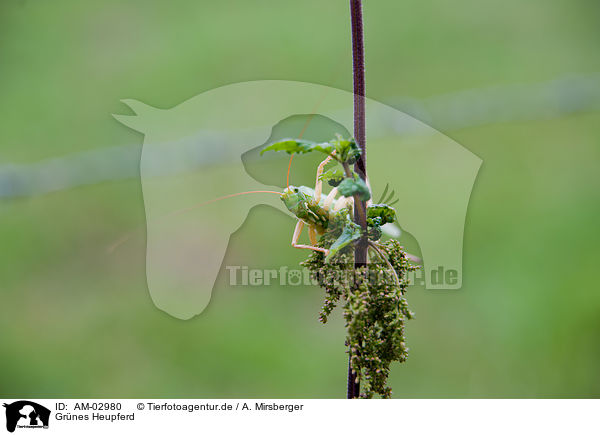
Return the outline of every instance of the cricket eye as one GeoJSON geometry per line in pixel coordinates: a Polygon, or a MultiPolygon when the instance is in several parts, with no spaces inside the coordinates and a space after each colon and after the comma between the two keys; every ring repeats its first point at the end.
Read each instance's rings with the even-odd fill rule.
{"type": "Polygon", "coordinates": [[[299,192],[298,188],[295,188],[294,190],[297,194],[299,192]]]}

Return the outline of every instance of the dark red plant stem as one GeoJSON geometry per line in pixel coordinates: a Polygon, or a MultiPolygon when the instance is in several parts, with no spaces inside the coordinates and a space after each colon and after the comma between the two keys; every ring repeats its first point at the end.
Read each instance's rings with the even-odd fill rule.
{"type": "MultiPolygon", "coordinates": [[[[362,0],[350,0],[353,58],[353,80],[354,102],[354,137],[361,150],[361,154],[355,165],[355,171],[362,179],[366,181],[366,157],[365,102],[364,53],[362,7],[362,0]]],[[[356,375],[351,368],[352,350],[349,351],[347,398],[351,399],[360,397],[360,385],[356,380],[356,375]]],[[[355,269],[366,266],[368,251],[368,240],[364,235],[355,246],[355,269]]],[[[366,234],[367,225],[365,213],[366,209],[366,203],[362,201],[354,206],[354,218],[366,234]]]]}
{"type": "Polygon", "coordinates": [[[365,75],[362,6],[362,0],[350,0],[352,35],[353,61],[353,81],[354,103],[354,137],[362,152],[361,157],[355,165],[355,169],[364,180],[366,177],[366,140],[365,117],[365,75]]]}

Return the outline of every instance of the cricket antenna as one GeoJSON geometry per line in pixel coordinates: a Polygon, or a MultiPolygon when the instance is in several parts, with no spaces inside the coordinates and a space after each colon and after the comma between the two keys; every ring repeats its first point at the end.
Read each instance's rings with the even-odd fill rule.
{"type": "Polygon", "coordinates": [[[286,181],[286,185],[289,190],[289,183],[290,173],[293,156],[293,153],[290,157],[287,172],[286,181]]]}
{"type": "MultiPolygon", "coordinates": [[[[312,120],[313,119],[317,109],[321,102],[324,97],[324,94],[322,98],[322,99],[318,102],[311,114],[310,114],[305,122],[303,127],[298,137],[302,138],[312,120]]],[[[291,168],[291,166],[293,158],[293,154],[291,154],[290,157],[287,172],[286,183],[288,190],[289,188],[289,180],[291,168]]]]}
{"type": "MultiPolygon", "coordinates": [[[[248,194],[259,193],[273,193],[279,196],[283,195],[279,192],[268,190],[256,190],[250,191],[240,192],[223,196],[201,203],[182,209],[180,209],[159,217],[147,222],[154,222],[158,220],[183,214],[189,212],[206,205],[226,199],[248,194]]],[[[117,248],[129,240],[137,232],[141,230],[141,228],[134,229],[136,230],[131,231],[120,238],[106,249],[109,254],[114,252],[117,248]]]]}
{"type": "Polygon", "coordinates": [[[220,201],[226,199],[248,194],[259,193],[272,193],[280,196],[283,195],[279,192],[267,190],[256,190],[252,191],[248,191],[231,194],[219,197],[187,208],[174,211],[162,217],[169,217],[185,213],[209,204],[220,201]]]}

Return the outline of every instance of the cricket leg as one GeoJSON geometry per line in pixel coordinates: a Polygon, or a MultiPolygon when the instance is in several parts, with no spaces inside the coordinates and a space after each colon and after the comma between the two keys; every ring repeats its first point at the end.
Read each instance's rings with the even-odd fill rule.
{"type": "Polygon", "coordinates": [[[335,198],[336,194],[337,196],[338,191],[337,187],[334,187],[330,192],[324,201],[323,208],[324,210],[328,211],[335,198]]]}
{"type": "Polygon", "coordinates": [[[334,206],[333,211],[336,212],[349,205],[353,205],[353,198],[351,197],[340,197],[336,202],[334,206]]]}
{"type": "Polygon", "coordinates": [[[317,232],[314,226],[310,225],[309,224],[308,230],[310,243],[314,246],[317,244],[317,232]]]}
{"type": "Polygon", "coordinates": [[[314,246],[299,244],[298,243],[299,238],[302,231],[304,227],[304,221],[299,220],[295,228],[292,240],[292,246],[296,248],[303,249],[308,249],[324,253],[326,255],[330,254],[328,249],[322,248],[314,246]]]}
{"type": "Polygon", "coordinates": [[[324,166],[332,160],[332,156],[329,156],[319,164],[316,175],[315,192],[314,198],[317,203],[320,201],[322,190],[322,181],[320,178],[324,171],[324,166]]]}

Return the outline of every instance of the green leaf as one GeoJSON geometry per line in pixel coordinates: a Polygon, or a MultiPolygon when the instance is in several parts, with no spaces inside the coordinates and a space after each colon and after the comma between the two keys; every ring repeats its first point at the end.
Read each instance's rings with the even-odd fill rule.
{"type": "Polygon", "coordinates": [[[329,155],[335,150],[334,146],[330,143],[329,142],[326,142],[322,143],[315,143],[312,148],[312,150],[317,151],[319,151],[325,154],[329,155]]]}
{"type": "Polygon", "coordinates": [[[260,154],[261,155],[268,151],[284,151],[290,154],[303,154],[314,151],[318,151],[327,154],[331,154],[335,149],[333,145],[329,143],[316,143],[312,141],[297,139],[284,139],[284,140],[270,144],[263,149],[260,154]]]}
{"type": "Polygon", "coordinates": [[[333,168],[324,172],[320,177],[321,180],[326,181],[332,186],[337,186],[341,183],[344,178],[344,174],[343,169],[339,168],[333,168]]]}
{"type": "Polygon", "coordinates": [[[369,189],[365,183],[361,178],[353,179],[347,178],[342,181],[338,187],[338,190],[343,196],[348,197],[352,196],[356,194],[359,196],[360,200],[365,201],[371,198],[369,189]]]}
{"type": "Polygon", "coordinates": [[[267,146],[261,151],[261,155],[268,151],[284,151],[290,154],[303,154],[314,151],[321,152],[330,156],[335,151],[334,158],[339,162],[352,164],[357,160],[360,155],[360,149],[353,139],[344,139],[339,133],[335,139],[328,142],[318,143],[311,141],[299,139],[294,139],[288,138],[271,144],[267,146]]]}
{"type": "Polygon", "coordinates": [[[331,246],[329,249],[329,253],[325,259],[325,263],[328,263],[330,259],[338,253],[342,249],[361,237],[361,230],[360,226],[349,220],[344,227],[341,234],[331,246]]]}
{"type": "Polygon", "coordinates": [[[331,141],[331,142],[335,149],[337,159],[341,162],[346,162],[350,164],[354,164],[360,155],[360,149],[353,138],[348,139],[344,139],[338,134],[335,139],[331,141]]]}
{"type": "Polygon", "coordinates": [[[267,146],[261,151],[261,155],[268,151],[284,151],[290,154],[299,153],[305,153],[310,152],[312,147],[314,143],[309,141],[289,139],[286,139],[281,141],[273,143],[267,146]]]}
{"type": "Polygon", "coordinates": [[[396,213],[394,208],[386,204],[371,204],[367,209],[367,223],[371,226],[380,226],[385,224],[394,222],[396,213]]]}

